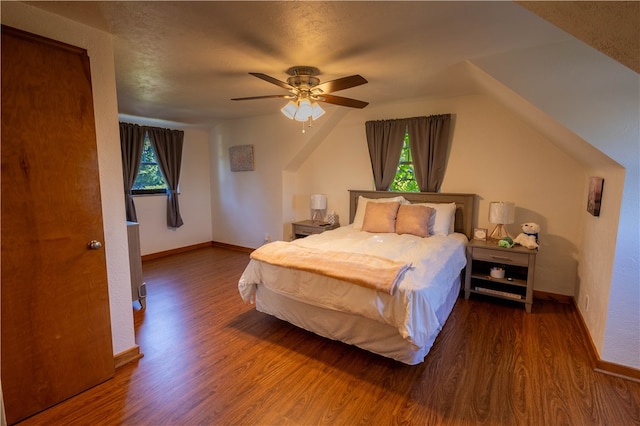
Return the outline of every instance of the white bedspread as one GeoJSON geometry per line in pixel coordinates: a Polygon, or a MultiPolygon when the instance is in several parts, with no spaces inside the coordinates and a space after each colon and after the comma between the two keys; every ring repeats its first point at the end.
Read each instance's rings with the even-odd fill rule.
{"type": "Polygon", "coordinates": [[[393,296],[332,278],[325,277],[307,272],[280,267],[253,260],[252,259],[239,280],[238,287],[243,300],[248,303],[254,300],[256,285],[264,285],[272,291],[302,302],[329,309],[357,314],[397,328],[401,336],[417,347],[425,346],[434,332],[438,332],[442,327],[436,315],[439,306],[443,303],[454,280],[466,264],[465,249],[466,237],[461,234],[423,238],[410,235],[400,235],[389,233],[374,234],[357,230],[349,225],[334,230],[296,240],[290,243],[303,246],[335,251],[347,251],[374,255],[413,264],[412,268],[407,271],[393,296]]]}

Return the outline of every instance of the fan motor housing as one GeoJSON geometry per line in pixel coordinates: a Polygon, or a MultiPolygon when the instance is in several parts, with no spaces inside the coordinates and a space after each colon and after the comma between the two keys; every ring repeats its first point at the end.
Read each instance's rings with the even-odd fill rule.
{"type": "Polygon", "coordinates": [[[287,79],[288,84],[294,87],[299,88],[305,88],[305,86],[309,88],[313,87],[319,84],[320,80],[316,77],[304,75],[297,76],[292,76],[287,79]]]}
{"type": "Polygon", "coordinates": [[[287,73],[292,76],[287,79],[287,83],[292,86],[301,89],[307,88],[311,88],[318,85],[320,82],[320,80],[314,76],[319,74],[319,70],[317,68],[308,66],[298,66],[287,69],[287,73]]]}

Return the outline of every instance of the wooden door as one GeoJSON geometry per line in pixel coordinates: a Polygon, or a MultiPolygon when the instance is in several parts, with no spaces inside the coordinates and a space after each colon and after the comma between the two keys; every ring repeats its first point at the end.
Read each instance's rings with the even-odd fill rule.
{"type": "Polygon", "coordinates": [[[1,117],[1,376],[7,420],[12,423],[31,415],[112,377],[114,372],[105,254],[104,248],[89,249],[90,240],[104,241],[89,60],[86,51],[3,26],[1,50],[2,108],[1,117]]]}

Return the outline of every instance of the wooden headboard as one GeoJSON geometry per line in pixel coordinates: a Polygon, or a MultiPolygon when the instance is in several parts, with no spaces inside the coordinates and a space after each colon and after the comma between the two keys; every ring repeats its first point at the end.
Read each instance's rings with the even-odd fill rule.
{"type": "Polygon", "coordinates": [[[412,203],[447,203],[456,202],[456,207],[454,231],[465,234],[470,239],[472,238],[473,226],[475,194],[443,193],[419,192],[400,192],[382,191],[360,190],[349,190],[350,196],[350,210],[349,223],[352,223],[355,216],[359,195],[368,198],[386,198],[395,197],[400,195],[412,203]]]}

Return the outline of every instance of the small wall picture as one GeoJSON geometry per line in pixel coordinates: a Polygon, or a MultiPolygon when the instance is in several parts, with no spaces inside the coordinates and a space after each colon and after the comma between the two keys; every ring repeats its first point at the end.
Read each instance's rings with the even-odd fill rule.
{"type": "Polygon", "coordinates": [[[249,171],[254,171],[254,160],[253,145],[238,145],[236,146],[230,146],[229,149],[230,167],[232,172],[249,171]]]}
{"type": "Polygon", "coordinates": [[[604,179],[599,177],[590,177],[587,208],[587,211],[594,216],[599,216],[600,214],[601,202],[603,189],[604,179]]]}

